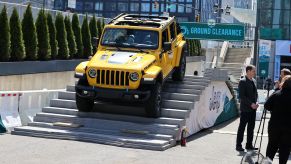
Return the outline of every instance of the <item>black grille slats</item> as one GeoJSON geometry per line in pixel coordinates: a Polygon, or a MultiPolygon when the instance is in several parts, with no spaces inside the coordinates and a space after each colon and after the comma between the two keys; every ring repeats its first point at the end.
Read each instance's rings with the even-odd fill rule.
{"type": "Polygon", "coordinates": [[[98,84],[105,85],[122,86],[129,86],[129,76],[130,72],[123,71],[107,70],[99,70],[98,68],[97,72],[96,83],[98,84]]]}

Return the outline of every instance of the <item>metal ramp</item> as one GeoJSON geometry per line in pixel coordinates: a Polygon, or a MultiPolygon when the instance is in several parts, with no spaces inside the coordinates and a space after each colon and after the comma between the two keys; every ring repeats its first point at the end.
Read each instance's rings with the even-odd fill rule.
{"type": "Polygon", "coordinates": [[[68,86],[65,92],[59,92],[58,99],[51,100],[49,107],[44,107],[41,113],[36,114],[34,118],[34,122],[30,123],[26,126],[16,128],[10,133],[17,135],[21,135],[39,137],[61,139],[84,141],[126,147],[155,150],[164,150],[176,145],[176,141],[180,139],[181,131],[185,125],[185,121],[189,116],[190,110],[194,110],[194,103],[199,100],[201,92],[207,87],[210,82],[209,78],[205,77],[191,76],[186,76],[183,82],[178,83],[169,80],[165,83],[162,94],[163,99],[162,106],[162,116],[159,118],[150,118],[144,117],[145,113],[141,104],[134,104],[134,106],[126,104],[116,104],[105,102],[96,102],[94,112],[86,113],[78,111],[75,102],[75,90],[74,86],[68,86]]]}

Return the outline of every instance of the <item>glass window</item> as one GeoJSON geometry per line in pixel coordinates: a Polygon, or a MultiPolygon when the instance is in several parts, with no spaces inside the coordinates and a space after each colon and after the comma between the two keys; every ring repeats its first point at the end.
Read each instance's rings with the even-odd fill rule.
{"type": "Polygon", "coordinates": [[[290,21],[290,10],[281,10],[280,24],[284,24],[287,25],[285,24],[289,25],[290,21]]]}
{"type": "Polygon", "coordinates": [[[128,11],[128,3],[119,2],[118,5],[118,10],[121,11],[128,11]]]}
{"type": "Polygon", "coordinates": [[[144,12],[149,12],[150,10],[150,3],[141,3],[141,11],[144,12]]]}
{"type": "Polygon", "coordinates": [[[158,5],[154,3],[152,3],[152,12],[159,12],[159,5],[158,5]]]}
{"type": "Polygon", "coordinates": [[[132,29],[114,28],[106,28],[101,43],[102,45],[106,46],[117,47],[115,46],[121,47],[134,48],[141,49],[139,48],[146,49],[154,49],[158,48],[158,40],[159,42],[158,32],[149,30],[132,29]]]}
{"type": "Polygon", "coordinates": [[[186,4],[186,13],[192,13],[192,4],[186,4]]]}
{"type": "Polygon", "coordinates": [[[176,37],[175,23],[172,23],[170,26],[171,41],[172,39],[173,41],[176,37]]]}
{"type": "Polygon", "coordinates": [[[95,10],[99,11],[103,11],[103,2],[96,2],[95,5],[95,10]]]}
{"type": "Polygon", "coordinates": [[[265,26],[266,25],[272,24],[272,10],[261,10],[260,17],[260,21],[261,25],[265,26]]]}
{"type": "Polygon", "coordinates": [[[167,42],[169,42],[168,33],[168,29],[167,29],[163,31],[162,36],[162,43],[167,42]]]}
{"type": "Polygon", "coordinates": [[[76,10],[83,10],[83,2],[81,1],[77,1],[76,4],[76,10]]]}
{"type": "Polygon", "coordinates": [[[93,2],[85,2],[84,5],[84,10],[93,10],[93,2]]]}
{"type": "Polygon", "coordinates": [[[189,21],[188,17],[177,17],[177,21],[180,22],[188,22],[189,21]]]}
{"type": "Polygon", "coordinates": [[[185,11],[185,7],[181,5],[179,5],[178,8],[178,13],[184,13],[185,11]]]}
{"type": "Polygon", "coordinates": [[[116,11],[116,3],[114,2],[107,2],[105,8],[105,10],[110,11],[116,11]]]}
{"type": "Polygon", "coordinates": [[[178,2],[185,2],[185,0],[178,0],[178,2]]]}
{"type": "Polygon", "coordinates": [[[186,2],[194,2],[191,0],[186,0],[186,2]]]}
{"type": "Polygon", "coordinates": [[[176,12],[176,4],[173,4],[169,5],[169,11],[172,12],[176,12]]]}
{"type": "Polygon", "coordinates": [[[131,3],[130,6],[130,11],[137,11],[135,12],[139,11],[139,3],[131,3]]]}
{"type": "Polygon", "coordinates": [[[62,0],[55,0],[55,3],[54,8],[58,10],[63,10],[63,4],[62,0]]]}
{"type": "Polygon", "coordinates": [[[261,5],[259,6],[263,9],[268,9],[272,8],[273,4],[273,1],[275,0],[261,0],[261,5]]]}
{"type": "Polygon", "coordinates": [[[165,10],[163,2],[162,4],[161,2],[160,7],[161,12],[164,12],[165,10]]]}

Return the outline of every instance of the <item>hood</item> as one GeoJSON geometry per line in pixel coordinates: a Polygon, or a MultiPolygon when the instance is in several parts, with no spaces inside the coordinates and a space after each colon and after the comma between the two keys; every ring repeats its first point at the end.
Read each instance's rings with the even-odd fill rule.
{"type": "Polygon", "coordinates": [[[113,64],[125,64],[129,62],[133,59],[133,57],[137,55],[137,52],[122,52],[118,51],[120,52],[116,51],[118,52],[113,52],[107,59],[108,63],[113,64]]]}
{"type": "Polygon", "coordinates": [[[98,51],[96,55],[91,59],[89,63],[89,68],[90,66],[97,67],[106,68],[125,69],[132,69],[137,70],[135,69],[141,70],[143,69],[156,60],[155,56],[151,54],[140,52],[119,51],[118,51],[98,51]]]}

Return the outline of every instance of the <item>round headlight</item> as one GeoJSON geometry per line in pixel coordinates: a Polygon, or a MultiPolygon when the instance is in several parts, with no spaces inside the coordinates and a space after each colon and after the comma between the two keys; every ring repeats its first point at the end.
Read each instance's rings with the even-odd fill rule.
{"type": "Polygon", "coordinates": [[[139,78],[139,74],[136,72],[132,73],[129,75],[130,80],[133,81],[137,81],[139,78]]]}
{"type": "Polygon", "coordinates": [[[90,69],[88,72],[89,77],[94,78],[96,77],[97,73],[95,69],[90,69]]]}

